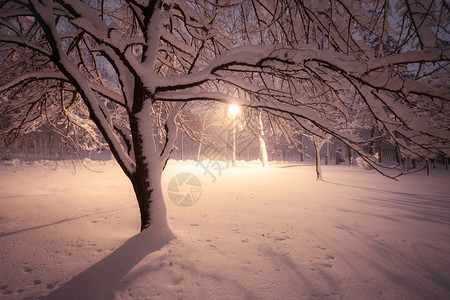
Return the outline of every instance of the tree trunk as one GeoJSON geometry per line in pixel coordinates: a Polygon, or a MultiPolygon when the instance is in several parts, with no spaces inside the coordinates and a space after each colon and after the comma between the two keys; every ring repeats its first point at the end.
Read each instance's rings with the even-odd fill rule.
{"type": "Polygon", "coordinates": [[[303,145],[303,135],[300,135],[300,142],[299,146],[300,152],[299,150],[300,156],[300,162],[303,162],[304,160],[303,145]]]}
{"type": "Polygon", "coordinates": [[[201,152],[203,140],[203,132],[202,135],[201,135],[198,149],[197,154],[197,161],[200,161],[201,157],[201,152]]]}
{"type": "Polygon", "coordinates": [[[24,139],[23,148],[23,153],[25,154],[25,158],[28,159],[28,138],[26,138],[24,139]]]}
{"type": "Polygon", "coordinates": [[[237,166],[236,163],[236,117],[237,116],[233,115],[233,126],[232,147],[232,167],[236,167],[237,166]]]}
{"type": "Polygon", "coordinates": [[[329,147],[329,143],[328,141],[324,142],[326,143],[325,154],[325,165],[328,165],[328,157],[329,147]]]}
{"type": "Polygon", "coordinates": [[[181,152],[181,159],[183,162],[184,158],[184,133],[182,129],[181,132],[181,137],[180,142],[181,144],[180,148],[181,152]]]}
{"type": "Polygon", "coordinates": [[[264,167],[268,165],[268,158],[266,144],[264,140],[264,132],[261,115],[261,111],[259,111],[258,116],[258,134],[260,158],[263,167],[264,167]]]}
{"type": "Polygon", "coordinates": [[[402,162],[400,150],[398,143],[395,146],[395,150],[396,160],[399,165],[402,162]]]}
{"type": "Polygon", "coordinates": [[[225,159],[226,161],[230,160],[228,158],[228,152],[227,148],[229,147],[229,131],[227,130],[225,130],[224,148],[224,153],[225,159]]]}
{"type": "Polygon", "coordinates": [[[372,128],[370,133],[371,143],[370,141],[369,153],[370,155],[374,155],[375,153],[375,142],[373,140],[375,136],[375,130],[376,130],[375,126],[372,126],[372,128]]]}
{"type": "Polygon", "coordinates": [[[382,157],[382,152],[383,154],[382,147],[382,143],[380,140],[378,143],[379,152],[378,150],[378,162],[381,163],[383,158],[382,157]]]}
{"type": "Polygon", "coordinates": [[[34,150],[35,158],[37,157],[38,153],[38,145],[37,143],[36,138],[34,135],[32,138],[34,150]]]}
{"type": "Polygon", "coordinates": [[[313,143],[315,151],[315,160],[317,180],[322,180],[322,174],[320,166],[320,149],[318,143],[315,141],[313,141],[313,143]]]}
{"type": "Polygon", "coordinates": [[[143,100],[141,106],[134,107],[134,113],[130,115],[130,129],[132,133],[133,144],[136,166],[135,172],[130,175],[130,179],[134,189],[139,207],[141,222],[141,231],[149,227],[157,232],[158,235],[167,238],[173,237],[174,235],[168,223],[166,207],[162,193],[161,182],[162,172],[166,162],[162,160],[159,152],[156,146],[153,133],[154,123],[149,113],[152,104],[150,100],[143,100]]]}
{"type": "Polygon", "coordinates": [[[348,145],[347,146],[347,156],[349,163],[350,166],[352,166],[353,162],[352,152],[352,148],[348,145]]]}
{"type": "Polygon", "coordinates": [[[167,214],[161,186],[161,178],[162,170],[158,168],[153,169],[150,171],[146,163],[141,159],[137,160],[136,172],[133,175],[132,182],[139,207],[141,222],[141,231],[151,226],[159,231],[171,233],[171,230],[167,220],[167,214]]]}
{"type": "Polygon", "coordinates": [[[44,158],[43,147],[43,140],[42,135],[44,134],[40,134],[39,137],[39,155],[43,158],[44,158]]]}

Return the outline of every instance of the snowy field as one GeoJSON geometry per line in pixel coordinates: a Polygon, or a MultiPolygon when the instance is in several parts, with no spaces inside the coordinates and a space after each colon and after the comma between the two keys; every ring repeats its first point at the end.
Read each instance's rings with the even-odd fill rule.
{"type": "Polygon", "coordinates": [[[273,164],[267,168],[241,162],[236,169],[215,170],[214,177],[194,162],[170,162],[163,176],[163,186],[171,224],[178,237],[162,248],[148,240],[145,233],[136,235],[139,229],[139,215],[131,185],[113,161],[84,161],[89,169],[77,168],[76,173],[70,164],[46,162],[29,163],[17,161],[0,163],[0,299],[33,299],[48,295],[50,299],[358,299],[450,299],[450,170],[432,169],[429,177],[422,173],[401,177],[397,183],[374,172],[346,166],[323,166],[324,181],[315,181],[314,166],[290,164],[273,164]],[[167,190],[173,177],[181,173],[193,173],[202,184],[195,195],[200,197],[194,206],[182,207],[172,203],[167,190]]]}

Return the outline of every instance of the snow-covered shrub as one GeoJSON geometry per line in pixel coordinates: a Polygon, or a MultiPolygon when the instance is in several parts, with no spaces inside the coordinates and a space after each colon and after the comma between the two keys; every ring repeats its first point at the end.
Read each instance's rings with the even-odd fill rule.
{"type": "Polygon", "coordinates": [[[358,166],[363,169],[367,170],[371,170],[374,168],[368,164],[365,160],[360,157],[357,157],[356,160],[358,166]]]}
{"type": "Polygon", "coordinates": [[[1,148],[0,151],[0,160],[11,160],[16,157],[15,156],[14,153],[10,150],[6,148],[1,148]]]}

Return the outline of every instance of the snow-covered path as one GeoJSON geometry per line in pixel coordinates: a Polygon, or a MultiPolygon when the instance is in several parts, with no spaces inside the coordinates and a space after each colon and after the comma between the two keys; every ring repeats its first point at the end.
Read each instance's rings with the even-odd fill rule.
{"type": "Polygon", "coordinates": [[[323,166],[324,181],[315,181],[314,167],[279,163],[268,168],[242,163],[235,169],[224,169],[215,179],[193,162],[170,162],[163,176],[163,189],[166,193],[171,178],[183,172],[194,174],[202,182],[201,195],[196,204],[189,207],[175,206],[165,193],[171,223],[178,237],[162,248],[148,240],[145,233],[136,235],[139,227],[138,211],[130,184],[114,162],[87,161],[88,166],[101,174],[80,168],[76,173],[70,170],[53,170],[52,165],[45,162],[30,164],[15,161],[14,165],[1,164],[0,169],[0,297],[7,299],[37,298],[46,295],[53,299],[291,299],[331,298],[342,299],[414,298],[445,299],[450,297],[450,170],[432,170],[432,176],[417,174],[406,176],[395,182],[375,173],[345,166],[323,166]]]}

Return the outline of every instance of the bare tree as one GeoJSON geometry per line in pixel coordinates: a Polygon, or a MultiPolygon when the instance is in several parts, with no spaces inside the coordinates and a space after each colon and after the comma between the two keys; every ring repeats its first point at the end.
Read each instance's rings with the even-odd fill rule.
{"type": "Polygon", "coordinates": [[[260,109],[294,121],[306,132],[320,136],[324,133],[337,137],[358,152],[368,163],[381,172],[383,166],[364,151],[367,139],[341,129],[356,97],[363,99],[363,107],[375,120],[379,132],[399,145],[401,151],[418,156],[433,156],[442,151],[448,154],[449,95],[448,90],[448,7],[444,1],[332,1],[250,0],[226,1],[188,0],[125,0],[121,1],[39,0],[0,1],[0,56],[2,60],[0,83],[2,106],[15,101],[29,101],[12,96],[17,86],[42,85],[49,81],[64,85],[83,100],[90,117],[108,144],[114,156],[134,187],[141,214],[141,230],[149,227],[165,237],[173,236],[167,221],[161,186],[161,174],[174,146],[177,134],[177,116],[187,101],[220,101],[260,109]],[[24,63],[36,68],[32,71],[22,72],[13,66],[24,63]]]}

